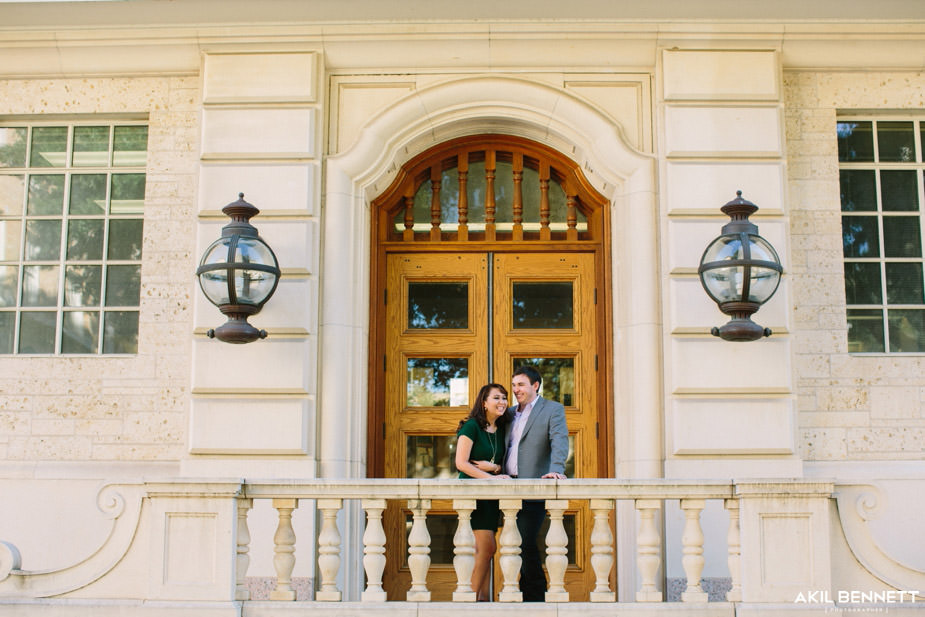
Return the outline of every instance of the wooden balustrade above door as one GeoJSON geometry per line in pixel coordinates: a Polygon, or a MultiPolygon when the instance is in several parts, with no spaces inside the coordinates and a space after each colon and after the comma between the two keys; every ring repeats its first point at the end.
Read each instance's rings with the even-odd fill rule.
{"type": "Polygon", "coordinates": [[[424,242],[428,243],[497,241],[528,242],[534,241],[587,242],[601,241],[605,200],[585,179],[577,164],[556,151],[529,140],[503,135],[479,135],[454,140],[431,149],[406,163],[391,186],[372,203],[374,211],[379,213],[376,230],[378,243],[405,242],[424,242]]]}

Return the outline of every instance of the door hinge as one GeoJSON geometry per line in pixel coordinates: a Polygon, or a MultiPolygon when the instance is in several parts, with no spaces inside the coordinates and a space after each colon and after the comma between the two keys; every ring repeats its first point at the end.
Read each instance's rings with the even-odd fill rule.
{"type": "Polygon", "coordinates": [[[386,372],[387,370],[387,358],[385,354],[383,356],[383,372],[386,372]]]}
{"type": "Polygon", "coordinates": [[[382,435],[383,441],[386,437],[386,424],[384,421],[382,424],[382,435]]]}
{"type": "Polygon", "coordinates": [[[594,359],[594,370],[597,371],[598,371],[598,356],[599,355],[595,354],[594,359]]]}
{"type": "Polygon", "coordinates": [[[598,292],[597,288],[594,288],[593,293],[593,303],[596,305],[598,301],[598,292]]]}
{"type": "Polygon", "coordinates": [[[387,289],[383,289],[383,304],[386,305],[387,305],[387,289]]]}
{"type": "Polygon", "coordinates": [[[595,438],[598,439],[599,439],[599,424],[597,421],[595,424],[595,438]]]}

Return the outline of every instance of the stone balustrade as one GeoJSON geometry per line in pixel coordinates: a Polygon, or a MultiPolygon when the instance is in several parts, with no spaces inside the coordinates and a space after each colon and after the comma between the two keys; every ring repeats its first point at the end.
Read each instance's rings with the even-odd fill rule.
{"type": "Polygon", "coordinates": [[[517,583],[521,560],[516,516],[524,500],[544,500],[550,521],[546,536],[547,606],[566,609],[573,601],[565,581],[570,547],[590,555],[591,588],[585,605],[608,614],[648,614],[665,610],[727,617],[742,607],[759,612],[793,602],[809,589],[830,589],[832,568],[830,540],[835,486],[829,481],[792,479],[735,481],[579,479],[559,480],[330,479],[280,481],[171,479],[104,486],[99,497],[101,512],[112,521],[109,536],[87,559],[58,570],[25,570],[15,545],[0,541],[0,608],[54,605],[58,615],[87,615],[104,606],[117,612],[126,606],[142,615],[185,615],[191,605],[220,615],[261,617],[310,608],[316,617],[402,604],[389,601],[382,581],[392,554],[383,520],[391,502],[411,513],[406,552],[410,583],[405,604],[415,603],[417,614],[446,616],[447,607],[476,608],[469,582],[474,565],[475,541],[470,520],[477,499],[498,499],[503,516],[496,556],[501,574],[494,584],[505,610],[527,614],[517,583]],[[427,582],[432,560],[428,516],[438,503],[442,512],[455,511],[450,577],[455,576],[450,603],[435,601],[427,582]],[[272,551],[275,575],[268,601],[252,598],[247,584],[250,555],[272,551]],[[299,554],[309,553],[316,564],[313,596],[298,603],[293,581],[298,541],[299,554]],[[678,556],[687,584],[677,601],[668,602],[663,577],[665,554],[678,556]],[[569,547],[564,521],[568,507],[585,503],[591,528],[575,535],[589,546],[569,547]],[[732,585],[722,602],[709,602],[700,578],[707,565],[712,572],[727,572],[732,585]],[[275,521],[249,530],[251,510],[262,500],[275,508],[275,521]],[[706,535],[701,518],[710,502],[721,503],[728,517],[711,516],[706,535]],[[293,514],[308,508],[315,523],[294,529],[293,514]],[[682,520],[681,528],[665,536],[665,518],[682,520]],[[612,584],[615,566],[620,598],[612,584]],[[724,560],[722,564],[706,564],[707,558],[724,560]],[[670,518],[664,513],[672,501],[670,518]]]}
{"type": "Polygon", "coordinates": [[[616,602],[616,596],[609,579],[615,560],[615,547],[610,518],[619,500],[632,503],[638,515],[635,563],[641,583],[634,596],[635,602],[661,602],[666,599],[656,580],[662,561],[662,537],[659,513],[666,500],[678,500],[686,518],[681,543],[682,564],[688,583],[680,601],[687,603],[707,603],[707,594],[699,585],[704,567],[704,534],[699,520],[708,500],[721,500],[731,516],[726,539],[732,586],[725,600],[741,600],[739,506],[733,482],[675,481],[625,481],[609,479],[539,480],[493,480],[482,482],[460,482],[456,480],[405,480],[373,479],[348,481],[322,480],[307,482],[245,482],[238,504],[237,599],[249,599],[245,585],[249,534],[245,515],[255,499],[269,499],[278,512],[279,527],[274,538],[276,585],[270,600],[292,600],[296,597],[290,586],[295,538],[291,525],[292,510],[300,500],[314,500],[321,520],[317,541],[319,583],[314,600],[320,602],[338,602],[344,598],[336,583],[342,565],[337,517],[346,500],[358,500],[366,519],[362,551],[366,585],[359,598],[363,602],[384,602],[387,598],[381,582],[386,563],[386,538],[382,518],[390,499],[398,501],[413,514],[407,541],[407,561],[412,579],[407,601],[428,602],[432,599],[425,580],[430,566],[430,538],[425,521],[433,500],[448,500],[459,517],[455,534],[453,566],[458,580],[452,596],[454,602],[476,601],[469,582],[474,565],[475,541],[469,519],[478,499],[499,499],[503,518],[497,554],[503,579],[497,582],[500,602],[522,602],[517,583],[521,562],[520,551],[521,538],[515,521],[523,499],[543,499],[550,519],[546,540],[546,567],[549,579],[546,602],[567,602],[571,599],[564,585],[567,566],[567,535],[562,521],[570,500],[587,503],[593,522],[588,538],[595,583],[589,598],[591,602],[616,602]]]}

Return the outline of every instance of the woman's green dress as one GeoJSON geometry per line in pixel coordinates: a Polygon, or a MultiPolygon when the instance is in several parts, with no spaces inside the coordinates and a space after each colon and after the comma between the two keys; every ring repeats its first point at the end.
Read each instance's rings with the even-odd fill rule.
{"type": "MultiPolygon", "coordinates": [[[[469,457],[470,461],[481,460],[489,461],[501,465],[504,458],[505,446],[503,436],[500,430],[490,433],[480,427],[474,418],[469,418],[457,432],[457,437],[463,435],[472,440],[473,444],[469,457]]],[[[477,506],[471,517],[472,529],[498,530],[499,525],[499,517],[500,513],[498,500],[477,500],[477,506]]],[[[458,476],[462,479],[474,479],[460,471],[458,476]]]]}

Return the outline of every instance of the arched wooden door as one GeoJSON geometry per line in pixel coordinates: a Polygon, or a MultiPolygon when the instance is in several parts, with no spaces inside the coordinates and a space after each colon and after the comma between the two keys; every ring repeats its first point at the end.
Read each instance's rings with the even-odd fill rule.
{"type": "MultiPolygon", "coordinates": [[[[504,135],[482,135],[451,141],[421,154],[405,164],[392,186],[374,201],[370,386],[369,467],[371,477],[454,477],[455,432],[481,385],[491,381],[509,384],[514,367],[530,363],[543,374],[543,395],[565,405],[570,439],[568,477],[606,477],[613,474],[610,420],[609,311],[606,201],[586,182],[577,166],[564,156],[535,142],[504,135]]],[[[452,544],[456,520],[449,503],[434,503],[427,519],[432,541],[428,584],[433,600],[448,600],[455,585],[452,544]]],[[[585,507],[575,502],[565,516],[570,548],[566,584],[574,600],[586,599],[593,582],[589,551],[590,517],[585,507]]],[[[386,514],[388,549],[385,582],[390,599],[402,599],[411,582],[407,567],[407,536],[411,514],[395,505],[386,514]]]]}

